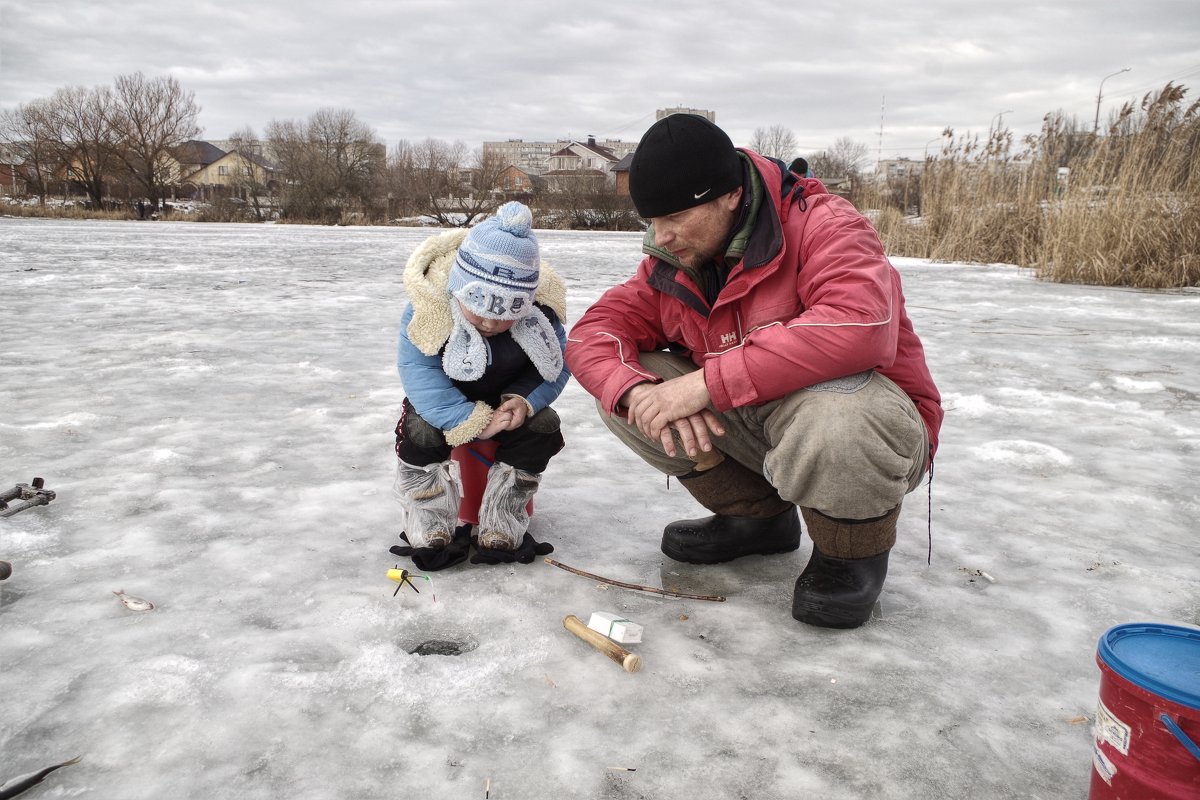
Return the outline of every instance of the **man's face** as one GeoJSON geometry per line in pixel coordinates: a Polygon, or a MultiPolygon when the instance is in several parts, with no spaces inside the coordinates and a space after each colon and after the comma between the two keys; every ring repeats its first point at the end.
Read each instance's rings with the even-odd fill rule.
{"type": "Polygon", "coordinates": [[[710,202],[668,215],[650,219],[654,226],[656,246],[671,253],[686,267],[695,269],[723,255],[724,245],[730,234],[743,191],[740,187],[727,194],[722,195],[710,202]]]}

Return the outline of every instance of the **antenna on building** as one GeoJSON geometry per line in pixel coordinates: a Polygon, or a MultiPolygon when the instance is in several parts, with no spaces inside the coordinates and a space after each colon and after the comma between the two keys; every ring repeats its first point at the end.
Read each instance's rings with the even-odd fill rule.
{"type": "Polygon", "coordinates": [[[880,123],[879,140],[877,154],[877,164],[881,163],[882,159],[882,146],[884,131],[884,121],[885,105],[886,95],[881,96],[881,112],[880,123]]]}

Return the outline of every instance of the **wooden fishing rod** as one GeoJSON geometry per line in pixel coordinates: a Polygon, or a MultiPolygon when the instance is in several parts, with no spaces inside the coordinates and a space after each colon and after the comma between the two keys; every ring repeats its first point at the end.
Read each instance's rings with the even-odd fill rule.
{"type": "Polygon", "coordinates": [[[727,599],[723,596],[690,594],[623,582],[607,578],[568,566],[551,558],[545,557],[544,562],[551,565],[580,576],[603,583],[633,590],[647,592],[677,598],[721,602],[727,599]]]}

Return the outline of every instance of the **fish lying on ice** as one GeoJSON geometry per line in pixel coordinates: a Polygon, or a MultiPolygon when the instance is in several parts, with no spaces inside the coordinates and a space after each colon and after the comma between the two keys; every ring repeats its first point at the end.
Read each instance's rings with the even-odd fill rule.
{"type": "Polygon", "coordinates": [[[44,778],[52,772],[63,767],[80,762],[81,757],[77,757],[70,760],[30,773],[13,778],[0,785],[0,800],[6,800],[17,796],[43,781],[44,778]]]}
{"type": "Polygon", "coordinates": [[[123,590],[113,592],[127,608],[133,611],[146,611],[154,609],[154,604],[147,600],[137,597],[125,594],[123,590]]]}

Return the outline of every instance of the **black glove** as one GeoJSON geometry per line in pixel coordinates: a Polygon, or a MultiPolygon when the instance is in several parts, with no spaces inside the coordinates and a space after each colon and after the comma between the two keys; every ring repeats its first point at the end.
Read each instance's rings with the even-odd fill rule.
{"type": "Polygon", "coordinates": [[[393,546],[388,550],[397,556],[410,557],[416,567],[422,571],[438,571],[460,563],[468,558],[470,542],[470,524],[463,524],[455,530],[450,542],[444,548],[416,548],[411,546],[405,532],[399,535],[407,546],[393,546]]]}
{"type": "Polygon", "coordinates": [[[509,551],[485,548],[478,545],[478,539],[472,540],[476,551],[471,557],[471,563],[492,565],[497,564],[518,562],[524,564],[532,563],[537,556],[544,556],[554,551],[553,545],[546,543],[539,543],[526,531],[519,546],[513,551],[509,551]]]}

